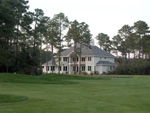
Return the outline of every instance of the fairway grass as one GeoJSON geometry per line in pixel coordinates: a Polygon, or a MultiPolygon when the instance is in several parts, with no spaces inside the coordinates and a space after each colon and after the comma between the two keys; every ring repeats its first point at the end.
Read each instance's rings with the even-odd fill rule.
{"type": "Polygon", "coordinates": [[[64,75],[60,76],[56,75],[45,75],[34,77],[23,75],[4,74],[0,74],[0,95],[11,95],[27,97],[27,100],[18,102],[14,102],[0,103],[0,113],[150,113],[150,77],[115,78],[106,79],[106,78],[77,77],[76,76],[64,75]]]}

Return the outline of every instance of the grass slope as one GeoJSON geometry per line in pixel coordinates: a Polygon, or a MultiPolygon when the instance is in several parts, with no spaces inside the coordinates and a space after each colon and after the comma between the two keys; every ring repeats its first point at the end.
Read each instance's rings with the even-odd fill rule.
{"type": "Polygon", "coordinates": [[[29,99],[25,101],[19,102],[0,103],[0,113],[121,113],[149,113],[150,109],[150,81],[150,77],[126,78],[120,78],[104,79],[98,78],[84,77],[65,75],[59,76],[61,75],[45,75],[34,77],[23,75],[4,74],[0,74],[0,94],[21,96],[25,96],[29,99]],[[71,84],[69,83],[65,84],[61,82],[72,82],[71,84]],[[51,84],[52,81],[56,84],[51,84]],[[56,80],[57,82],[54,82],[56,80]]]}
{"type": "Polygon", "coordinates": [[[95,78],[91,77],[75,76],[71,75],[57,74],[46,74],[38,76],[33,76],[25,75],[17,74],[1,73],[0,76],[0,82],[9,82],[14,83],[12,82],[17,83],[28,83],[43,84],[73,84],[78,82],[72,81],[73,80],[94,80],[107,79],[105,78],[95,78]]]}

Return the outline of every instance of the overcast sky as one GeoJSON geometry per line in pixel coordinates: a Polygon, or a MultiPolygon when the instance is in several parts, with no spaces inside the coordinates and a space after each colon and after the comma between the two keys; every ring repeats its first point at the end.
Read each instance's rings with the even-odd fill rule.
{"type": "Polygon", "coordinates": [[[30,10],[33,12],[35,8],[39,8],[43,10],[46,16],[48,16],[51,18],[56,14],[62,12],[68,17],[70,21],[76,20],[79,22],[86,22],[89,26],[90,30],[93,35],[93,39],[94,38],[99,34],[97,33],[103,33],[107,34],[112,38],[115,34],[116,36],[118,31],[123,25],[127,24],[131,26],[136,22],[139,20],[143,20],[144,21],[150,26],[150,0],[29,0],[30,10]]]}

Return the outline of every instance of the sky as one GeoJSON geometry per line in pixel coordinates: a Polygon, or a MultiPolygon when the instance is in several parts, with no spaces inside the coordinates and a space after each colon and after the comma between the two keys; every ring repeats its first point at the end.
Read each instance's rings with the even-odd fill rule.
{"type": "Polygon", "coordinates": [[[150,27],[150,0],[29,0],[30,11],[34,11],[35,8],[39,8],[43,10],[45,14],[45,16],[49,16],[52,19],[55,14],[60,14],[58,13],[63,12],[68,18],[71,21],[77,20],[79,22],[84,22],[89,25],[89,28],[91,32],[93,40],[100,33],[104,33],[108,35],[111,38],[116,35],[117,35],[118,31],[122,26],[127,24],[131,26],[136,22],[140,20],[145,21],[150,27]]]}

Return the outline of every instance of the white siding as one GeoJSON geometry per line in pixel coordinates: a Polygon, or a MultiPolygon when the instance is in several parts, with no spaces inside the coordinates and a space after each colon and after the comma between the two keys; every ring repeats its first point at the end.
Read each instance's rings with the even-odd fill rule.
{"type": "Polygon", "coordinates": [[[104,72],[108,72],[109,70],[109,66],[103,66],[105,65],[101,66],[103,65],[97,65],[99,66],[95,65],[100,61],[108,61],[112,63],[114,63],[114,58],[108,57],[94,57],[93,60],[94,58],[94,62],[93,66],[96,66],[96,70],[94,71],[98,71],[100,75],[101,74],[104,72]]]}
{"type": "Polygon", "coordinates": [[[91,57],[91,61],[88,61],[88,57],[86,57],[86,70],[85,71],[90,74],[92,70],[93,72],[94,70],[94,57],[88,56],[91,57]],[[88,66],[91,66],[91,71],[88,71],[88,66]]]}
{"type": "MultiPolygon", "coordinates": [[[[98,57],[90,56],[89,57],[91,57],[91,61],[88,61],[88,57],[89,56],[84,56],[85,58],[85,64],[84,62],[85,66],[85,71],[90,74],[91,72],[98,71],[100,75],[101,74],[104,72],[108,72],[109,70],[109,66],[103,65],[95,65],[100,61],[108,61],[114,63],[114,58],[102,57],[98,57]],[[91,71],[88,71],[88,66],[91,66],[91,71]]],[[[68,63],[68,59],[67,61],[63,61],[63,57],[61,57],[61,69],[60,73],[66,73],[66,71],[63,71],[63,66],[67,66],[67,72],[71,74],[72,72],[73,74],[73,61],[72,64],[68,63]]],[[[42,65],[44,66],[43,71],[45,74],[46,72],[46,64],[42,65]]],[[[58,68],[59,67],[55,66],[55,71],[52,72],[57,73],[58,73],[58,68]]],[[[51,68],[49,64],[49,69],[48,73],[51,73],[51,68]]],[[[79,64],[79,62],[76,63],[79,64]]],[[[57,64],[58,66],[58,61],[57,64]]],[[[70,59],[71,61],[71,58],[70,59]]]]}
{"type": "Polygon", "coordinates": [[[101,73],[105,72],[108,72],[109,70],[109,66],[103,66],[102,68],[103,72],[101,73]]]}

